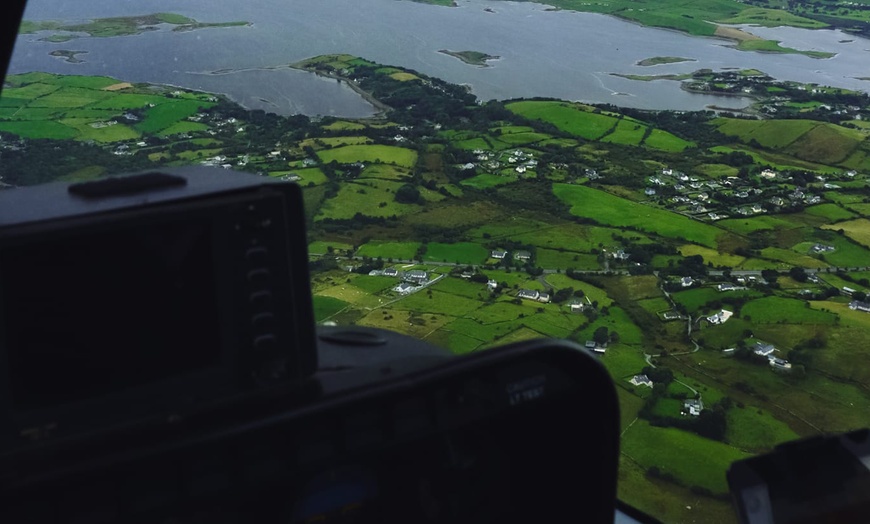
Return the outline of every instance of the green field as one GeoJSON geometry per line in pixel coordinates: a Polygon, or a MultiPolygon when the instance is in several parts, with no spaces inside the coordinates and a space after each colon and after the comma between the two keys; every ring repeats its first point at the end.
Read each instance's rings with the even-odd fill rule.
{"type": "Polygon", "coordinates": [[[478,189],[484,189],[508,184],[517,181],[516,177],[484,173],[464,180],[460,182],[461,185],[478,189]]]}
{"type": "Polygon", "coordinates": [[[428,261],[445,262],[451,262],[461,264],[481,264],[489,258],[490,251],[482,246],[478,244],[467,242],[449,244],[443,243],[433,242],[426,245],[424,260],[428,261]]]}
{"type": "Polygon", "coordinates": [[[325,241],[316,241],[308,244],[308,253],[312,255],[320,255],[330,253],[330,246],[337,255],[340,252],[348,251],[352,250],[353,246],[349,244],[341,242],[325,241]]]}
{"type": "Polygon", "coordinates": [[[421,209],[422,205],[400,203],[395,200],[395,193],[403,183],[377,179],[356,180],[343,185],[335,198],[324,201],[315,220],[330,219],[350,219],[359,214],[375,217],[389,217],[393,215],[402,215],[417,212],[421,209]]]}
{"type": "Polygon", "coordinates": [[[313,300],[314,314],[316,322],[322,322],[350,305],[348,303],[336,298],[325,296],[314,295],[313,300]]]}
{"type": "Polygon", "coordinates": [[[859,219],[846,222],[842,222],[832,225],[822,227],[825,229],[840,230],[841,228],[847,237],[860,244],[867,247],[870,247],[870,220],[864,218],[859,219]]]}
{"type": "Polygon", "coordinates": [[[720,118],[710,122],[721,132],[727,135],[734,136],[746,143],[755,140],[764,147],[775,149],[780,149],[786,147],[811,130],[823,124],[813,120],[753,120],[720,118]]]}
{"type": "Polygon", "coordinates": [[[418,242],[407,242],[375,241],[373,240],[361,246],[354,255],[359,256],[367,256],[371,258],[376,258],[406,260],[410,260],[415,258],[417,251],[422,244],[418,242]]]}
{"type": "Polygon", "coordinates": [[[851,219],[855,218],[855,214],[835,204],[829,204],[831,203],[817,205],[806,208],[805,212],[812,215],[822,217],[832,223],[851,219]]]}
{"type": "Polygon", "coordinates": [[[75,128],[53,121],[38,121],[24,122],[18,121],[4,122],[0,121],[0,130],[26,138],[39,139],[71,139],[77,137],[79,133],[75,128]]]}
{"type": "Polygon", "coordinates": [[[652,148],[668,152],[681,152],[689,147],[693,147],[695,144],[677,137],[670,133],[657,129],[653,129],[648,137],[644,140],[643,145],[652,148]]]}
{"type": "Polygon", "coordinates": [[[799,435],[792,430],[787,424],[775,418],[769,413],[750,406],[744,408],[734,407],[727,412],[727,424],[726,441],[733,446],[748,451],[759,452],[768,452],[777,444],[797,439],[799,435]]]}
{"type": "Polygon", "coordinates": [[[322,162],[328,163],[334,160],[341,164],[349,164],[357,162],[372,163],[370,162],[392,164],[410,169],[416,164],[417,152],[409,149],[394,146],[382,145],[352,145],[316,152],[322,162]]]}
{"type": "Polygon", "coordinates": [[[147,110],[144,119],[136,127],[141,131],[147,133],[157,133],[185,119],[198,113],[201,109],[211,107],[212,103],[195,100],[177,100],[161,104],[147,110]]]}
{"type": "Polygon", "coordinates": [[[670,473],[686,485],[702,487],[718,494],[727,494],[728,490],[725,473],[731,463],[751,456],[726,444],[701,437],[691,433],[672,428],[658,428],[650,426],[646,421],[639,420],[622,436],[621,443],[622,452],[647,468],[655,466],[663,472],[670,473]]]}
{"type": "Polygon", "coordinates": [[[601,357],[601,361],[612,377],[616,380],[626,380],[639,373],[648,365],[645,360],[643,353],[639,349],[621,345],[615,345],[614,347],[608,348],[605,354],[601,357]]]}
{"type": "Polygon", "coordinates": [[[603,142],[636,146],[640,144],[646,133],[649,127],[637,121],[626,119],[618,120],[617,126],[608,134],[601,139],[603,142]]]}
{"type": "Polygon", "coordinates": [[[740,314],[745,318],[750,317],[753,323],[761,324],[772,323],[799,324],[834,324],[837,318],[836,314],[819,311],[811,308],[809,303],[798,300],[773,296],[755,299],[744,305],[740,314]]]}
{"type": "Polygon", "coordinates": [[[559,129],[576,136],[590,140],[597,140],[617,125],[618,119],[613,117],[594,113],[591,107],[559,101],[550,102],[530,101],[523,101],[506,104],[506,108],[526,118],[534,120],[539,120],[553,124],[559,129]]]}
{"type": "Polygon", "coordinates": [[[553,184],[553,191],[558,198],[571,206],[571,213],[577,216],[592,219],[601,224],[634,228],[671,238],[689,240],[710,248],[715,248],[717,238],[721,233],[720,229],[671,212],[629,201],[602,191],[584,186],[565,184],[553,184]]]}

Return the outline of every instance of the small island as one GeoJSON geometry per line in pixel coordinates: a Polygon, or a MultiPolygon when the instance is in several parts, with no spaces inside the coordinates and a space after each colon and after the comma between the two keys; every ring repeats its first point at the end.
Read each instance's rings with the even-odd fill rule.
{"type": "Polygon", "coordinates": [[[484,67],[488,67],[487,61],[499,59],[500,57],[476,51],[461,51],[439,50],[439,52],[459,59],[465,63],[470,65],[474,65],[484,67]]]}
{"type": "Polygon", "coordinates": [[[84,54],[88,51],[62,50],[56,50],[49,53],[52,56],[64,59],[66,62],[75,64],[84,63],[84,60],[80,59],[77,55],[84,54]]]}
{"type": "Polygon", "coordinates": [[[692,62],[697,61],[694,59],[678,57],[659,56],[644,59],[637,62],[636,61],[636,65],[643,66],[653,66],[657,65],[677,63],[686,62],[692,62]]]}

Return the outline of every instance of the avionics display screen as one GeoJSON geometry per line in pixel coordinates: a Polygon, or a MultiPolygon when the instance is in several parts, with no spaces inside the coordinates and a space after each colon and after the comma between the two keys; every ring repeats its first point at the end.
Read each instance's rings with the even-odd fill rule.
{"type": "Polygon", "coordinates": [[[211,223],[207,218],[118,229],[3,249],[0,256],[3,285],[0,291],[6,321],[3,336],[8,352],[12,400],[17,409],[36,409],[95,397],[160,380],[207,366],[219,359],[219,312],[216,299],[211,223]]]}

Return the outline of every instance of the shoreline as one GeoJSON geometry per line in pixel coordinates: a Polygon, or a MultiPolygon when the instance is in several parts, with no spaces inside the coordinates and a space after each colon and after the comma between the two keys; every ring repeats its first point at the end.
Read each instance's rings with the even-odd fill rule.
{"type": "Polygon", "coordinates": [[[384,119],[387,112],[391,111],[393,108],[385,104],[357,85],[351,80],[340,75],[326,73],[316,70],[303,67],[296,64],[290,64],[289,68],[307,72],[317,76],[336,80],[347,85],[367,102],[373,106],[378,111],[369,118],[376,119],[384,119]]]}

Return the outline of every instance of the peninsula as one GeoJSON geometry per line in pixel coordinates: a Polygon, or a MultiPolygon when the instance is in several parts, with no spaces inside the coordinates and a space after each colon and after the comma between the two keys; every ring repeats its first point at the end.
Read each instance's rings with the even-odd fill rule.
{"type": "Polygon", "coordinates": [[[487,61],[499,59],[500,57],[476,51],[452,51],[443,49],[438,52],[451,56],[460,60],[467,64],[484,67],[488,67],[487,61]]]}

